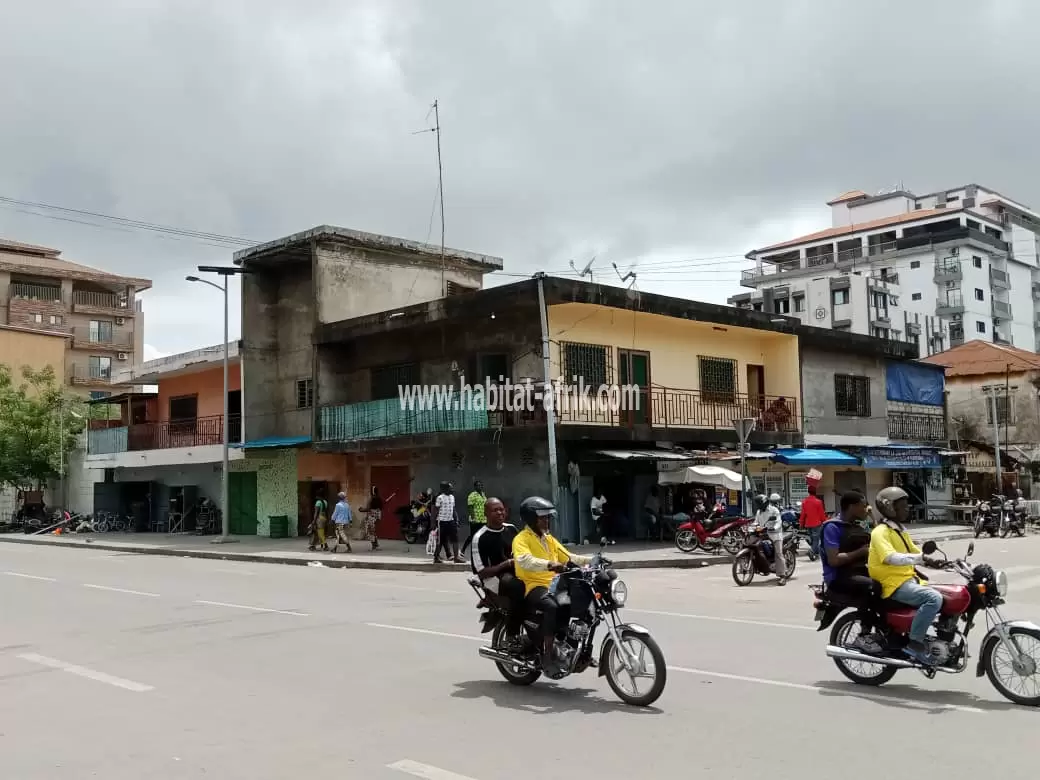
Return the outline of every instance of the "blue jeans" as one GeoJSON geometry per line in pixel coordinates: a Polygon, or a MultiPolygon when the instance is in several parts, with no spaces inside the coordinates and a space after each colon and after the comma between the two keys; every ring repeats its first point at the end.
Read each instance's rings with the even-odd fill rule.
{"type": "Polygon", "coordinates": [[[813,554],[818,556],[822,554],[821,548],[822,526],[823,525],[808,529],[809,535],[810,549],[812,550],[813,554]]]}
{"type": "Polygon", "coordinates": [[[933,588],[925,587],[911,580],[904,583],[894,591],[890,598],[898,603],[917,608],[917,612],[912,622],[910,632],[910,640],[916,642],[924,641],[928,629],[939,613],[943,603],[942,595],[933,588]]]}

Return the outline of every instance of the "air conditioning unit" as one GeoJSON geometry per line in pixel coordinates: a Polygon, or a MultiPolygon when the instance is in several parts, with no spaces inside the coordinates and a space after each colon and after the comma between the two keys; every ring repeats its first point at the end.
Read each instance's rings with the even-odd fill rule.
{"type": "Polygon", "coordinates": [[[116,317],[115,319],[115,323],[117,326],[121,326],[125,324],[125,318],[123,317],[116,317]]]}
{"type": "Polygon", "coordinates": [[[117,357],[119,361],[127,361],[129,358],[129,354],[124,352],[120,352],[117,357]]]}

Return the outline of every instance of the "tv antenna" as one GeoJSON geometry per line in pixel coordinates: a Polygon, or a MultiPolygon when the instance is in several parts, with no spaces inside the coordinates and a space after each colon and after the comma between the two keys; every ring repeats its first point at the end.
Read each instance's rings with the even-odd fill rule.
{"type": "Polygon", "coordinates": [[[631,280],[626,287],[626,289],[631,289],[635,284],[638,275],[633,271],[629,271],[624,275],[622,275],[616,263],[611,263],[622,284],[625,284],[630,278],[631,280]]]}
{"type": "Polygon", "coordinates": [[[593,275],[591,270],[597,256],[593,256],[584,267],[584,268],[579,271],[575,264],[573,258],[568,262],[573,271],[581,278],[588,276],[590,282],[594,281],[593,275]]]}
{"type": "Polygon", "coordinates": [[[436,137],[436,143],[438,174],[438,190],[441,233],[440,238],[441,273],[442,295],[446,294],[445,281],[445,225],[442,158],[441,151],[441,128],[439,118],[439,100],[434,100],[427,115],[427,122],[431,111],[434,115],[434,126],[414,132],[413,135],[424,133],[434,133],[436,137]]]}

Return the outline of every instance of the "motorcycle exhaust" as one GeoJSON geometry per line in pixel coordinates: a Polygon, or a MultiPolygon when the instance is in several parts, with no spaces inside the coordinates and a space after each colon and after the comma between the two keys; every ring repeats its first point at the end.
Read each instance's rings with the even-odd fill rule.
{"type": "Polygon", "coordinates": [[[918,665],[911,661],[887,657],[880,657],[832,645],[826,647],[826,655],[830,657],[866,663],[871,663],[898,668],[913,668],[918,665]]]}
{"type": "Polygon", "coordinates": [[[514,666],[519,666],[532,671],[534,670],[534,666],[528,662],[522,661],[504,652],[495,649],[491,647],[480,647],[478,651],[479,656],[486,659],[501,663],[505,663],[514,666]]]}

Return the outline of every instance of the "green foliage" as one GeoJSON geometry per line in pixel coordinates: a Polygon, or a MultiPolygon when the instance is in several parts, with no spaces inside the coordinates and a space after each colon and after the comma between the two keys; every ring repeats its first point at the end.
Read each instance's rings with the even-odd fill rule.
{"type": "Polygon", "coordinates": [[[81,433],[88,415],[82,399],[68,393],[58,381],[50,366],[37,372],[27,367],[21,369],[19,381],[8,366],[0,365],[0,484],[24,488],[39,486],[59,476],[62,451],[67,465],[69,452],[75,448],[77,436],[81,433]]]}

